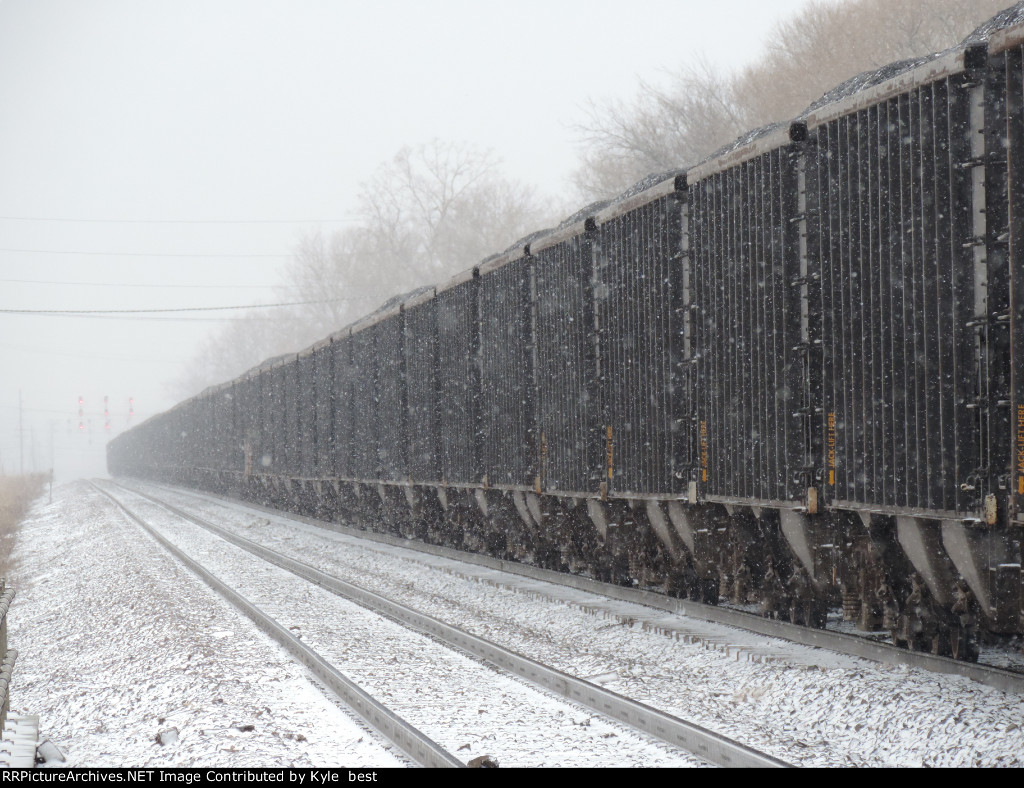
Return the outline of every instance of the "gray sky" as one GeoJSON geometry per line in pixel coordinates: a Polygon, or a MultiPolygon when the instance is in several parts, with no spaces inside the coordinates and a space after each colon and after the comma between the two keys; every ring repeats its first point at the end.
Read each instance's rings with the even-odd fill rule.
{"type": "MultiPolygon", "coordinates": [[[[726,71],[755,60],[772,25],[802,7],[806,0],[549,0],[545,2],[288,0],[1,0],[0,10],[0,309],[138,309],[259,303],[274,299],[280,269],[303,232],[341,228],[350,217],[359,184],[401,148],[439,138],[493,150],[505,163],[505,174],[553,196],[566,196],[588,100],[630,99],[640,78],[651,82],[699,55],[726,71]]],[[[128,396],[135,397],[135,423],[174,404],[167,385],[217,324],[208,318],[121,320],[0,314],[0,465],[9,473],[19,468],[18,395],[23,392],[25,467],[50,467],[51,431],[58,477],[103,473],[105,440],[128,425],[128,396]],[[86,431],[78,432],[78,396],[85,397],[86,431]],[[103,396],[110,397],[111,433],[104,432],[103,396]]]]}

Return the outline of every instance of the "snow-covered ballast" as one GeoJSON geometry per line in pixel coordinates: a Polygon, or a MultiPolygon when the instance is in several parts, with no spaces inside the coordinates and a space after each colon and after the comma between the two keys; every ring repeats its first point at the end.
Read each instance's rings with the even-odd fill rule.
{"type": "Polygon", "coordinates": [[[998,16],[952,51],[884,68],[841,85],[792,122],[755,131],[693,168],[648,179],[615,201],[587,207],[553,230],[535,234],[450,281],[400,299],[296,356],[279,358],[144,423],[109,444],[110,471],[188,483],[328,518],[356,516],[370,528],[624,583],[653,584],[706,601],[760,602],[765,613],[820,627],[831,604],[865,629],[887,628],[906,645],[972,659],[975,627],[1022,632],[1021,527],[1024,520],[1024,227],[1020,162],[1024,160],[1024,14],[1020,5],[998,16]]]}

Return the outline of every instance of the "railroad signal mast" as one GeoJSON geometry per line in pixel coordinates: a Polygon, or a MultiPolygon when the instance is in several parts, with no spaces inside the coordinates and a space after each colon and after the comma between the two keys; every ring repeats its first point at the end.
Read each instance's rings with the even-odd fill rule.
{"type": "MultiPolygon", "coordinates": [[[[79,395],[77,399],[78,409],[78,429],[80,433],[92,432],[92,421],[86,412],[84,396],[79,395]]],[[[109,395],[104,395],[102,415],[105,432],[110,433],[113,429],[113,419],[111,415],[109,395]]],[[[131,424],[135,414],[135,398],[131,395],[128,399],[128,411],[125,424],[131,424]]],[[[69,418],[69,432],[71,428],[71,422],[69,418]]],[[[98,415],[95,411],[92,415],[98,415]]]]}

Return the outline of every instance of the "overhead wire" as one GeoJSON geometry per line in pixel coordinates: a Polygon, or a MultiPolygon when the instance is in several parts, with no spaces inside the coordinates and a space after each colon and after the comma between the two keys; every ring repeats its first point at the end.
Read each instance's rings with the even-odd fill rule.
{"type": "Polygon", "coordinates": [[[249,224],[329,224],[348,223],[351,219],[134,219],[112,218],[72,218],[48,217],[0,216],[0,220],[66,223],[132,224],[213,224],[226,225],[249,224]]]}
{"type": "Polygon", "coordinates": [[[177,253],[155,252],[121,252],[99,251],[51,250],[24,248],[5,248],[0,248],[0,252],[84,256],[175,258],[197,258],[254,259],[258,258],[267,259],[285,259],[291,257],[291,254],[277,254],[255,253],[251,254],[229,253],[177,253]]]}
{"type": "Polygon", "coordinates": [[[268,284],[264,285],[194,284],[171,284],[137,283],[95,282],[0,278],[0,283],[34,284],[49,285],[72,286],[110,287],[125,288],[146,288],[163,289],[167,288],[180,289],[262,289],[285,288],[290,289],[296,287],[292,285],[284,285],[268,284]]]}
{"type": "Polygon", "coordinates": [[[32,317],[47,317],[62,318],[131,321],[176,322],[274,322],[281,319],[276,317],[230,317],[226,316],[220,317],[167,317],[140,315],[98,314],[53,313],[35,313],[23,316],[32,317]]]}
{"type": "Polygon", "coordinates": [[[146,314],[155,313],[172,313],[262,309],[317,305],[342,302],[353,300],[348,298],[263,304],[196,307],[160,308],[132,309],[20,309],[0,308],[0,313],[9,314],[72,315],[146,314]]]}
{"type": "Polygon", "coordinates": [[[154,316],[162,315],[200,312],[275,309],[320,305],[335,303],[346,303],[373,300],[369,295],[320,300],[263,304],[237,305],[206,307],[151,308],[145,309],[24,309],[0,308],[0,314],[4,314],[35,317],[54,317],[88,319],[132,320],[195,322],[242,321],[275,321],[274,317],[208,317],[154,316]]]}

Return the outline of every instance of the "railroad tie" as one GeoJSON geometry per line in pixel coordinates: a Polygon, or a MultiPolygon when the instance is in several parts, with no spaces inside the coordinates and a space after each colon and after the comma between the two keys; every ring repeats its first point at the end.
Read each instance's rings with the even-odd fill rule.
{"type": "Polygon", "coordinates": [[[34,768],[36,764],[36,752],[38,744],[38,733],[39,717],[34,716],[11,717],[6,720],[0,739],[0,768],[34,768]]]}

